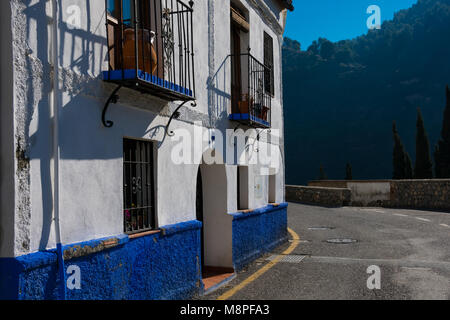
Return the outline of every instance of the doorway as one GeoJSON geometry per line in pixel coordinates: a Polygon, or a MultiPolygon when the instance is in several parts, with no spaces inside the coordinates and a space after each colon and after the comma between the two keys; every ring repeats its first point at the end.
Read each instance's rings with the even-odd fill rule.
{"type": "Polygon", "coordinates": [[[197,175],[196,194],[196,219],[202,223],[202,228],[200,234],[201,258],[200,256],[201,262],[201,267],[203,271],[205,269],[204,260],[204,244],[203,225],[204,221],[203,216],[203,192],[202,181],[201,170],[199,167],[197,175]]]}
{"type": "Polygon", "coordinates": [[[241,43],[240,30],[235,24],[231,24],[231,44],[232,64],[231,69],[232,73],[231,78],[231,91],[232,113],[239,113],[238,103],[241,100],[242,94],[241,65],[241,43]]]}
{"type": "Polygon", "coordinates": [[[227,212],[227,182],[225,165],[211,164],[213,165],[200,164],[197,174],[196,199],[196,219],[202,222],[201,235],[201,257],[202,277],[205,291],[217,286],[234,275],[234,271],[232,257],[232,217],[227,212]]]}

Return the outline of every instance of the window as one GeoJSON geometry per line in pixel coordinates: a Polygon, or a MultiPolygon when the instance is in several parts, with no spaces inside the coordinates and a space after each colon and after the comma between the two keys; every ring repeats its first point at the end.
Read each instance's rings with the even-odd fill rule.
{"type": "Polygon", "coordinates": [[[268,176],[268,202],[271,203],[275,203],[276,201],[276,175],[274,174],[268,176]]]}
{"type": "Polygon", "coordinates": [[[230,16],[231,28],[230,32],[231,38],[231,87],[232,113],[237,113],[240,111],[238,105],[244,101],[248,95],[246,88],[248,87],[244,74],[249,69],[241,57],[241,53],[247,53],[249,46],[249,31],[250,27],[248,18],[249,14],[248,11],[243,8],[241,4],[233,3],[232,1],[230,8],[230,16]]]}
{"type": "Polygon", "coordinates": [[[135,233],[155,229],[156,227],[155,203],[154,198],[154,169],[153,146],[153,142],[125,138],[123,141],[123,190],[124,212],[124,231],[127,233],[135,233]]]}
{"type": "Polygon", "coordinates": [[[264,77],[265,78],[264,85],[265,89],[265,92],[269,94],[274,95],[274,65],[273,60],[274,62],[273,53],[273,40],[265,31],[264,34],[264,65],[269,69],[266,69],[264,77]]]}
{"type": "Polygon", "coordinates": [[[248,194],[248,179],[249,181],[248,174],[248,166],[238,166],[237,169],[237,209],[240,210],[248,209],[249,207],[248,194]]]}

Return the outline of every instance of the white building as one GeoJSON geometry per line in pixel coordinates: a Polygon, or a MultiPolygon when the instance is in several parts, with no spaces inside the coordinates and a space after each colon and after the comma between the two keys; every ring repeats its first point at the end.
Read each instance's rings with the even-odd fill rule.
{"type": "Polygon", "coordinates": [[[284,199],[284,175],[281,49],[287,10],[293,10],[292,0],[233,0],[229,1],[179,0],[0,0],[2,45],[0,49],[1,133],[0,297],[18,299],[159,299],[186,298],[206,291],[202,279],[212,272],[235,272],[254,259],[287,239],[287,220],[284,199]]]}

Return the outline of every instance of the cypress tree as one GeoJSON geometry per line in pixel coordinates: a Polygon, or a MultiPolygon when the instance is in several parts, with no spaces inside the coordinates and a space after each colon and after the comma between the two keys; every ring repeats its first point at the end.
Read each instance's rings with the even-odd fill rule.
{"type": "Polygon", "coordinates": [[[346,166],[346,176],[345,180],[353,180],[352,173],[352,167],[350,163],[347,163],[346,166]]]}
{"type": "MultiPolygon", "coordinates": [[[[397,130],[395,120],[393,123],[393,138],[394,142],[393,153],[393,179],[407,179],[407,171],[410,169],[407,169],[407,158],[410,158],[407,155],[403,144],[397,130]]],[[[410,165],[411,171],[412,176],[412,165],[410,165]]]]}
{"type": "Polygon", "coordinates": [[[405,154],[405,179],[413,179],[413,168],[411,159],[408,153],[406,151],[405,154]]]}
{"type": "Polygon", "coordinates": [[[439,146],[440,141],[439,140],[438,145],[435,146],[434,154],[435,164],[435,177],[438,178],[445,178],[445,175],[443,174],[442,167],[443,167],[440,149],[439,146]]]}
{"type": "Polygon", "coordinates": [[[320,166],[320,171],[319,180],[327,180],[327,176],[324,169],[322,163],[320,166]]]}
{"type": "Polygon", "coordinates": [[[441,138],[435,148],[434,156],[435,154],[435,168],[436,178],[450,178],[450,90],[448,84],[446,87],[446,106],[444,112],[443,124],[441,134],[441,138]]]}
{"type": "Polygon", "coordinates": [[[414,171],[414,177],[417,179],[429,179],[433,178],[432,162],[430,152],[430,148],[427,134],[425,128],[420,108],[417,108],[417,121],[416,125],[417,129],[416,136],[416,161],[414,171]]]}

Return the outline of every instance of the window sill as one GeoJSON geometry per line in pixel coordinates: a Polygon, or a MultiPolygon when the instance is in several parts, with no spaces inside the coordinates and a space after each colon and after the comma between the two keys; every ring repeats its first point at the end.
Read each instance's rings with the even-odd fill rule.
{"type": "Polygon", "coordinates": [[[279,203],[271,203],[269,202],[268,204],[273,206],[276,207],[280,205],[279,203]]]}
{"type": "Polygon", "coordinates": [[[161,232],[161,230],[149,230],[151,231],[146,231],[138,233],[136,233],[128,235],[129,240],[130,239],[134,239],[146,236],[151,235],[157,234],[161,232]]]}
{"type": "Polygon", "coordinates": [[[248,213],[253,211],[253,209],[240,209],[236,211],[239,213],[248,213]]]}

